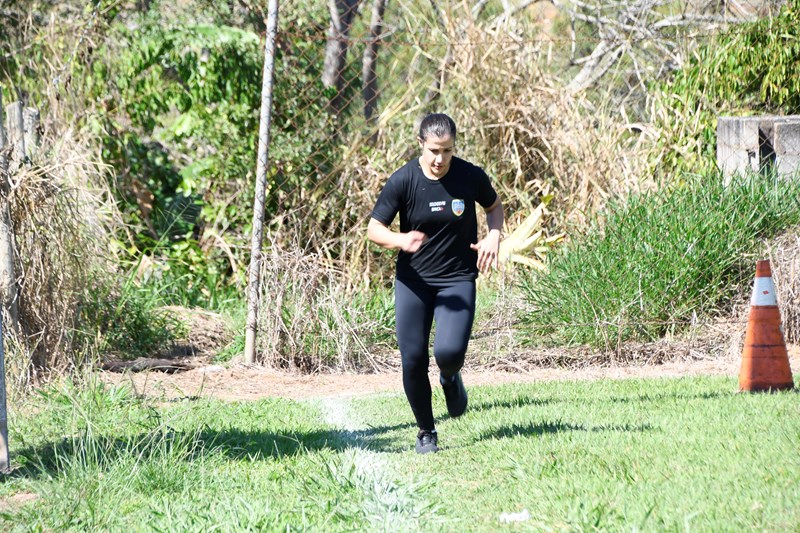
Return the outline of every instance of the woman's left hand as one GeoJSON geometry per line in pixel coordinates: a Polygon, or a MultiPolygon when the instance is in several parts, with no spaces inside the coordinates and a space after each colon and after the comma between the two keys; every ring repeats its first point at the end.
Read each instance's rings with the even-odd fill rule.
{"type": "Polygon", "coordinates": [[[477,264],[479,271],[485,274],[489,272],[491,267],[498,268],[498,259],[500,239],[500,232],[497,230],[493,230],[488,233],[486,237],[482,239],[476,244],[471,244],[470,248],[478,252],[478,257],[477,264]]]}

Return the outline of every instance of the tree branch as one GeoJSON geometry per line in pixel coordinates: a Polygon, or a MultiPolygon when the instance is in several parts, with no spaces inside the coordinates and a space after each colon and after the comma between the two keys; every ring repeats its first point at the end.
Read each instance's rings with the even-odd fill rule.
{"type": "Polygon", "coordinates": [[[477,19],[483,11],[485,7],[489,0],[480,0],[472,7],[471,12],[473,19],[477,19]]]}
{"type": "Polygon", "coordinates": [[[491,28],[495,28],[499,26],[529,6],[533,4],[543,0],[523,0],[520,4],[510,9],[505,10],[504,13],[498,16],[494,19],[490,25],[491,28]]]}
{"type": "Polygon", "coordinates": [[[571,94],[575,94],[584,90],[591,86],[605,74],[621,56],[625,49],[625,45],[610,41],[603,40],[599,42],[597,46],[588,59],[581,70],[570,82],[565,89],[571,94]]]}

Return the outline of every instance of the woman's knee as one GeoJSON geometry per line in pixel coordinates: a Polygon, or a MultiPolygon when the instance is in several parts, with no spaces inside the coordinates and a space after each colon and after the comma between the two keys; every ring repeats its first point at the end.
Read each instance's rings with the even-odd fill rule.
{"type": "Polygon", "coordinates": [[[437,348],[434,355],[440,371],[445,377],[449,377],[457,373],[462,367],[464,363],[466,351],[466,346],[451,346],[447,347],[437,348]]]}
{"type": "Polygon", "coordinates": [[[403,354],[401,360],[403,372],[410,375],[427,375],[429,364],[429,357],[427,353],[413,353],[411,354],[403,354]]]}

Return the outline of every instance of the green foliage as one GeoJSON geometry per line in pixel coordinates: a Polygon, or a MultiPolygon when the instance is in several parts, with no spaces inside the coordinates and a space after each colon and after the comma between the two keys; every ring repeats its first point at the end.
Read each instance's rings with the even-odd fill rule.
{"type": "Polygon", "coordinates": [[[762,176],[739,177],[725,187],[719,175],[689,176],[668,190],[633,196],[626,202],[611,203],[604,214],[605,220],[595,219],[595,225],[586,235],[575,238],[557,254],[552,254],[548,272],[529,274],[523,289],[531,308],[524,316],[531,329],[532,341],[583,343],[608,347],[629,339],[654,340],[669,332],[680,330],[695,316],[709,316],[728,306],[741,288],[751,282],[753,266],[748,259],[760,251],[762,240],[800,222],[800,181],[788,181],[762,176]]]}
{"type": "Polygon", "coordinates": [[[145,273],[141,281],[140,289],[143,293],[156,295],[163,305],[178,305],[191,308],[198,307],[217,310],[223,310],[241,299],[241,291],[232,281],[230,258],[219,248],[203,249],[199,243],[187,234],[184,239],[176,239],[173,243],[155,242],[150,252],[156,260],[151,260],[149,255],[141,256],[142,260],[147,260],[149,266],[143,268],[145,273]]]}
{"type": "MultiPolygon", "coordinates": [[[[246,263],[253,203],[264,47],[257,34],[217,23],[188,23],[180,18],[164,25],[157,7],[134,24],[114,26],[103,51],[108,60],[95,62],[89,84],[92,94],[105,105],[107,112],[94,120],[94,129],[104,138],[104,159],[114,166],[122,192],[127,220],[136,224],[135,247],[167,265],[162,271],[172,284],[198,288],[178,297],[193,304],[214,307],[210,294],[221,294],[224,301],[244,278],[235,274],[246,263]],[[143,211],[141,193],[152,194],[152,213],[143,211]]],[[[267,221],[276,213],[309,201],[299,191],[309,190],[312,199],[328,194],[335,184],[308,182],[308,176],[327,176],[335,159],[331,153],[333,124],[323,99],[309,101],[308,94],[324,95],[321,86],[322,49],[316,39],[308,39],[296,46],[280,45],[277,52],[266,213],[267,221]]],[[[314,29],[289,21],[289,26],[307,34],[314,29]]]]}
{"type": "Polygon", "coordinates": [[[240,298],[234,302],[232,307],[228,307],[225,312],[227,325],[229,331],[235,332],[233,337],[214,357],[214,361],[218,363],[224,363],[229,361],[235,357],[244,353],[245,349],[245,340],[247,309],[245,303],[240,298]]]}
{"type": "Polygon", "coordinates": [[[187,276],[194,278],[194,283],[215,282],[206,291],[219,291],[227,282],[219,273],[230,275],[229,255],[223,251],[237,250],[234,259],[241,262],[240,250],[245,241],[242,231],[249,227],[253,169],[260,99],[261,59],[259,39],[254,34],[233,28],[198,24],[163,27],[154,16],[145,18],[134,31],[119,25],[107,45],[110,61],[94,63],[92,88],[99,98],[105,98],[109,111],[98,129],[104,133],[104,158],[116,168],[123,191],[127,192],[127,211],[132,221],[144,218],[136,240],[137,248],[144,253],[163,253],[178,279],[187,276]],[[137,207],[135,193],[152,193],[152,215],[137,207]],[[215,246],[216,239],[222,239],[223,246],[215,246]]]}
{"type": "Polygon", "coordinates": [[[800,112],[800,3],[794,0],[785,3],[778,15],[742,26],[738,26],[699,47],[671,82],[656,88],[657,102],[656,121],[664,133],[665,150],[660,156],[657,171],[666,176],[680,171],[697,172],[712,166],[715,156],[717,116],[728,114],[792,114],[800,112]]]}
{"type": "Polygon", "coordinates": [[[121,286],[115,286],[107,280],[99,281],[87,290],[88,294],[79,310],[79,319],[80,329],[74,333],[89,339],[96,338],[97,348],[101,354],[111,354],[124,359],[151,356],[157,353],[160,348],[166,348],[176,335],[181,333],[181,322],[164,308],[163,294],[138,285],[132,272],[125,278],[121,286]]]}

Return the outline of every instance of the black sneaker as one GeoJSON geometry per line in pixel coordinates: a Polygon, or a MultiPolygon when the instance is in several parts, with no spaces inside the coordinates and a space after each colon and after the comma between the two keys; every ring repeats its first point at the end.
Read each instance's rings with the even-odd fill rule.
{"type": "Polygon", "coordinates": [[[468,400],[467,393],[461,378],[460,371],[449,379],[445,378],[440,373],[440,383],[443,388],[449,415],[454,418],[462,415],[466,411],[468,400]]]}
{"type": "Polygon", "coordinates": [[[421,454],[430,453],[434,453],[439,451],[438,445],[438,439],[436,431],[424,430],[420,430],[417,437],[415,449],[417,453],[421,454]]]}

